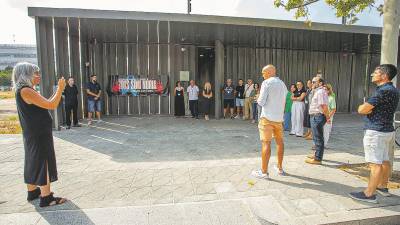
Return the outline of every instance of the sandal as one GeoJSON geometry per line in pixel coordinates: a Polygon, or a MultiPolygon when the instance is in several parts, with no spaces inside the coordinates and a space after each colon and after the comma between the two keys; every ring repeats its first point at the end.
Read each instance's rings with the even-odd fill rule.
{"type": "Polygon", "coordinates": [[[38,198],[39,198],[39,197],[41,193],[40,189],[38,186],[36,189],[32,191],[28,191],[27,197],[27,201],[32,201],[38,198]]]}
{"type": "Polygon", "coordinates": [[[40,202],[39,206],[42,207],[46,207],[56,205],[62,204],[66,202],[67,200],[63,198],[58,197],[54,197],[52,192],[50,195],[44,197],[40,197],[40,202]]]}

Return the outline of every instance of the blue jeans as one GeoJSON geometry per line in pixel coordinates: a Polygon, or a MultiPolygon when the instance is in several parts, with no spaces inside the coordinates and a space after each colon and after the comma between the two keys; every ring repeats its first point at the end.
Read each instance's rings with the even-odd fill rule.
{"type": "Polygon", "coordinates": [[[88,112],[101,112],[101,101],[99,100],[94,100],[88,99],[88,112]]]}
{"type": "Polygon", "coordinates": [[[257,123],[258,121],[258,111],[257,107],[258,103],[257,102],[253,102],[252,105],[253,111],[252,109],[253,114],[253,118],[257,123]]]}
{"type": "Polygon", "coordinates": [[[291,112],[285,112],[284,115],[284,130],[286,131],[290,131],[291,123],[291,112]]]}
{"type": "Polygon", "coordinates": [[[324,150],[324,141],[323,128],[326,122],[326,118],[325,115],[321,114],[318,114],[314,115],[310,115],[311,125],[313,140],[315,144],[316,149],[315,154],[315,159],[322,162],[324,150]]]}

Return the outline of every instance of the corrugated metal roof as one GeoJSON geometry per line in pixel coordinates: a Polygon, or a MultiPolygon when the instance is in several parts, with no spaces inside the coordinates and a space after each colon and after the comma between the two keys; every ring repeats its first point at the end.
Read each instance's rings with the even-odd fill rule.
{"type": "Polygon", "coordinates": [[[127,11],[105,10],[84,9],[68,8],[54,8],[32,7],[28,7],[28,15],[32,17],[62,17],[77,18],[110,19],[146,20],[163,21],[177,21],[193,23],[207,23],[218,24],[251,26],[268,27],[275,27],[293,29],[326,31],[352,33],[375,34],[381,34],[381,27],[375,27],[352,25],[331,24],[325,23],[312,23],[311,27],[301,21],[291,21],[255,18],[233,17],[205,15],[169,13],[147,12],[127,11]]]}

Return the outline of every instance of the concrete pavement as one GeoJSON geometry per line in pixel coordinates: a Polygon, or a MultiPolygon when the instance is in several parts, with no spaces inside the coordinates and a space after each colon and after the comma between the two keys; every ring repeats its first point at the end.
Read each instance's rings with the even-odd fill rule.
{"type": "MultiPolygon", "coordinates": [[[[305,164],[304,159],[311,146],[309,141],[290,136],[286,137],[285,169],[289,176],[281,177],[275,174],[272,168],[276,161],[275,156],[270,159],[271,180],[259,180],[250,176],[251,171],[260,166],[258,136],[256,125],[236,120],[209,121],[163,117],[136,117],[106,118],[105,122],[86,127],[54,133],[59,175],[59,181],[54,183],[53,188],[57,195],[65,196],[70,200],[67,204],[43,209],[38,207],[38,202],[27,203],[25,186],[23,182],[23,149],[21,135],[0,135],[0,201],[6,201],[0,205],[0,224],[324,224],[344,222],[348,224],[376,224],[377,218],[380,224],[396,224],[400,217],[400,190],[391,190],[394,196],[387,198],[379,196],[379,204],[365,204],[354,201],[347,197],[348,192],[366,187],[366,182],[336,168],[344,163],[364,163],[361,143],[362,125],[360,118],[352,115],[336,115],[330,147],[326,152],[324,165],[314,166],[305,164]]],[[[400,170],[400,152],[396,151],[395,169],[400,170]]]]}

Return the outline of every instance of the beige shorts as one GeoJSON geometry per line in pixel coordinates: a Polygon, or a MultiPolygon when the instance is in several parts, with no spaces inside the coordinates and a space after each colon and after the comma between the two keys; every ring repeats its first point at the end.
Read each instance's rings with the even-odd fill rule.
{"type": "Polygon", "coordinates": [[[277,122],[269,121],[268,119],[264,118],[260,118],[259,124],[258,125],[260,136],[260,140],[263,141],[270,141],[273,139],[271,138],[279,139],[283,139],[283,123],[281,122],[277,122]]]}
{"type": "Polygon", "coordinates": [[[394,148],[395,132],[380,132],[372,130],[366,130],[364,135],[363,142],[365,154],[365,158],[366,162],[377,164],[381,164],[385,161],[392,161],[394,156],[394,148]]]}

